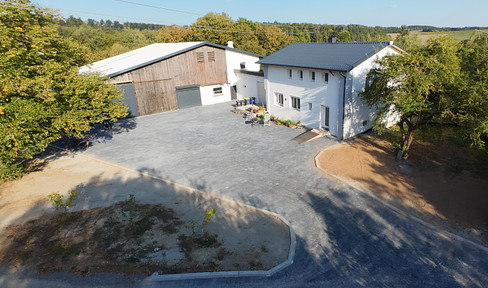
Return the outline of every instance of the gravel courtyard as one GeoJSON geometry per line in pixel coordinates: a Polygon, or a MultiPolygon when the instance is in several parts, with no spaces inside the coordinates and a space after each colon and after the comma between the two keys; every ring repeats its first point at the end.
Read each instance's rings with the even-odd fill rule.
{"type": "Polygon", "coordinates": [[[40,279],[33,274],[21,273],[5,276],[7,272],[0,270],[0,286],[28,283],[25,287],[39,287],[57,283],[56,287],[89,287],[95,284],[105,287],[121,287],[124,282],[128,287],[135,284],[150,287],[382,287],[486,287],[488,280],[488,253],[466,242],[451,238],[416,221],[405,215],[396,213],[374,197],[325,176],[314,166],[313,158],[324,148],[338,142],[335,138],[325,137],[301,145],[289,140],[304,131],[285,127],[253,127],[245,122],[241,115],[231,113],[231,103],[224,103],[143,117],[117,123],[111,133],[100,132],[93,145],[83,153],[102,160],[206,192],[224,196],[240,202],[280,214],[290,222],[296,232],[297,246],[294,264],[270,278],[214,279],[171,282],[139,282],[140,278],[125,282],[119,276],[103,275],[84,278],[65,274],[54,275],[40,279]]]}

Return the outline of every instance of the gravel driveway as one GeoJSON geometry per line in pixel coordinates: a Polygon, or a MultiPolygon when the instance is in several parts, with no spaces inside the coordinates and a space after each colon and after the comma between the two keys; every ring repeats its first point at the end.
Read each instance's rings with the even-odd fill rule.
{"type": "MultiPolygon", "coordinates": [[[[142,117],[118,123],[111,134],[101,133],[94,144],[85,153],[103,160],[207,192],[217,194],[280,214],[291,223],[297,234],[297,248],[294,264],[270,278],[230,279],[214,279],[156,283],[142,283],[131,278],[127,286],[143,284],[148,287],[363,287],[485,287],[488,283],[488,254],[466,242],[451,239],[403,215],[397,213],[367,194],[323,176],[314,166],[313,157],[326,146],[337,143],[337,139],[325,137],[300,145],[289,140],[304,131],[282,127],[251,127],[240,115],[231,113],[230,103],[225,103],[142,117]]],[[[81,279],[62,274],[65,285],[93,285],[93,278],[81,279]]],[[[99,284],[112,285],[110,276],[95,276],[99,284]]],[[[121,281],[120,276],[114,276],[118,285],[121,281]]]]}

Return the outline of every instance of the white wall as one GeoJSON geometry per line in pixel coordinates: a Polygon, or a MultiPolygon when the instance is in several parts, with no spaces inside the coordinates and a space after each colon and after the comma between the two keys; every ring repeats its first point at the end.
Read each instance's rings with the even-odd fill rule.
{"type": "Polygon", "coordinates": [[[371,129],[373,124],[373,121],[376,115],[374,109],[370,109],[360,98],[358,94],[364,90],[367,74],[375,65],[375,61],[387,55],[397,54],[399,53],[389,47],[386,47],[353,69],[348,74],[348,89],[346,95],[347,95],[344,107],[344,138],[348,138],[371,129]],[[363,126],[363,121],[367,121],[367,124],[363,126]]]}
{"type": "Polygon", "coordinates": [[[265,82],[267,106],[268,111],[273,115],[288,120],[300,121],[304,124],[312,128],[319,128],[321,123],[320,115],[321,105],[328,106],[330,110],[329,125],[329,130],[332,135],[337,136],[340,130],[342,116],[341,112],[342,108],[342,89],[343,77],[338,74],[340,72],[315,69],[307,69],[278,66],[266,65],[265,70],[265,82]],[[301,106],[300,111],[292,107],[290,95],[300,98],[301,106]],[[282,93],[284,96],[284,104],[281,106],[275,103],[275,93],[282,93]],[[310,74],[311,71],[315,71],[316,75],[315,81],[311,81],[310,74]],[[299,70],[303,70],[303,79],[299,79],[299,70]],[[328,82],[325,82],[323,73],[328,73],[328,82]],[[292,78],[290,79],[288,75],[288,69],[292,69],[292,78]],[[308,110],[308,103],[312,103],[312,110],[308,110]]]}
{"type": "Polygon", "coordinates": [[[237,93],[237,99],[241,100],[245,98],[256,97],[256,102],[261,104],[265,104],[266,100],[264,94],[260,98],[259,91],[258,82],[264,82],[264,76],[251,75],[244,73],[237,72],[236,74],[238,79],[236,83],[237,93]]]}
{"type": "Polygon", "coordinates": [[[245,61],[246,65],[246,70],[251,71],[260,71],[260,64],[256,64],[257,61],[259,61],[259,57],[241,53],[234,51],[226,50],[226,59],[227,67],[228,83],[233,84],[237,82],[237,76],[234,70],[237,69],[241,69],[240,63],[245,61]]]}
{"type": "Polygon", "coordinates": [[[230,85],[226,84],[222,85],[218,85],[206,86],[200,87],[200,90],[202,105],[209,105],[219,103],[226,102],[231,100],[230,85]],[[222,94],[220,95],[215,95],[213,89],[213,88],[222,87],[222,94]]]}

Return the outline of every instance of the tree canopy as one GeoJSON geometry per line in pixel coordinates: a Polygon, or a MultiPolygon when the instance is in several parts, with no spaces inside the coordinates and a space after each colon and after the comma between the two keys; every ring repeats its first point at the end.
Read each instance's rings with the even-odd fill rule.
{"type": "Polygon", "coordinates": [[[384,128],[385,121],[394,114],[398,117],[398,125],[402,134],[402,157],[407,159],[409,150],[413,140],[413,132],[421,126],[432,122],[462,125],[469,136],[473,145],[483,147],[485,143],[483,139],[488,133],[488,40],[487,35],[478,33],[473,36],[471,40],[462,45],[448,37],[441,37],[429,40],[426,45],[417,47],[408,54],[387,56],[377,62],[377,68],[372,70],[368,75],[369,82],[361,96],[371,106],[378,107],[375,128],[380,131],[384,128]]]}
{"type": "Polygon", "coordinates": [[[65,136],[80,136],[91,129],[92,124],[101,122],[106,118],[115,119],[126,115],[127,108],[120,102],[113,102],[120,98],[120,91],[113,85],[109,85],[96,74],[78,75],[78,67],[86,63],[86,49],[59,34],[56,25],[55,15],[49,10],[39,8],[33,5],[28,0],[7,1],[0,9],[0,174],[0,180],[11,176],[20,170],[17,159],[22,158],[29,158],[46,148],[49,143],[65,136]]]}

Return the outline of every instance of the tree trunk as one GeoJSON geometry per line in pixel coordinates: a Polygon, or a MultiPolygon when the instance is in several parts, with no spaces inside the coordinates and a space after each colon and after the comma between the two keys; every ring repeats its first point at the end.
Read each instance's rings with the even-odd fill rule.
{"type": "Polygon", "coordinates": [[[413,141],[414,133],[413,135],[414,126],[408,118],[404,116],[402,116],[399,122],[400,129],[402,136],[403,143],[402,144],[401,154],[401,158],[406,159],[408,158],[409,154],[409,150],[411,145],[413,141]],[[404,125],[405,123],[407,127],[406,131],[404,125]]]}

